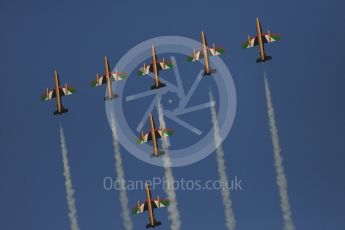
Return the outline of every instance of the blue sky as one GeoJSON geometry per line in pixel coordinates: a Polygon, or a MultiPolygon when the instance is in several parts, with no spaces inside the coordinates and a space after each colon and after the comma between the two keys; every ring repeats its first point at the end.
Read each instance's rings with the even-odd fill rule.
{"type": "MultiPolygon", "coordinates": [[[[226,54],[221,57],[231,71],[235,83],[237,95],[237,111],[232,129],[223,146],[226,155],[227,171],[230,178],[237,176],[243,180],[244,191],[232,191],[233,205],[238,229],[282,229],[282,220],[276,183],[272,147],[268,126],[262,67],[254,62],[259,53],[255,49],[241,50],[241,42],[255,33],[255,17],[260,16],[263,28],[282,34],[282,41],[267,47],[266,51],[274,58],[265,65],[271,87],[288,184],[293,219],[297,229],[345,229],[345,185],[343,181],[345,157],[344,123],[345,111],[342,105],[345,98],[343,55],[345,51],[343,2],[334,0],[312,2],[263,0],[259,1],[172,1],[167,3],[160,1],[75,1],[0,1],[0,74],[2,81],[0,96],[2,111],[0,117],[2,121],[0,149],[0,229],[69,229],[59,136],[59,122],[64,125],[81,229],[121,229],[120,206],[117,191],[106,191],[103,187],[103,178],[115,175],[111,133],[106,116],[103,99],[105,89],[92,89],[88,84],[103,68],[103,58],[106,54],[113,65],[132,47],[147,39],[164,35],[177,35],[199,40],[199,31],[204,30],[210,43],[214,42],[226,48],[226,54]],[[71,111],[62,117],[53,117],[54,103],[43,103],[38,99],[44,88],[52,86],[54,68],[58,70],[62,81],[78,88],[78,94],[64,98],[64,105],[71,111]]],[[[220,191],[177,191],[178,206],[182,215],[182,229],[225,229],[220,191]]],[[[201,162],[173,170],[176,179],[217,179],[216,157],[212,154],[201,162]]],[[[126,179],[145,179],[163,175],[163,169],[140,161],[122,149],[126,179]]],[[[142,229],[147,221],[147,215],[133,216],[134,229],[142,229]]],[[[130,205],[144,197],[143,191],[128,191],[130,205]]],[[[164,223],[159,229],[168,229],[167,210],[160,210],[156,217],[164,223]]],[[[137,111],[133,109],[127,120],[135,119],[137,111]]],[[[152,193],[165,197],[162,189],[152,193]]],[[[143,81],[142,87],[149,87],[151,82],[143,81]]],[[[171,121],[167,121],[168,126],[175,126],[171,121]]]]}

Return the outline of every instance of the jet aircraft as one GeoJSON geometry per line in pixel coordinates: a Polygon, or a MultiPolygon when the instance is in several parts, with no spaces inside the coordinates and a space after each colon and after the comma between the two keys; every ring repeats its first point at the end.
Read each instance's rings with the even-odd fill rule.
{"type": "Polygon", "coordinates": [[[167,86],[164,83],[160,82],[159,77],[159,71],[168,69],[173,68],[173,64],[170,62],[166,62],[163,57],[163,60],[161,61],[157,60],[156,50],[155,49],[153,45],[151,50],[152,56],[152,63],[148,65],[147,66],[144,62],[144,66],[139,69],[138,75],[140,76],[144,76],[150,74],[148,73],[153,73],[154,75],[154,83],[151,87],[151,90],[159,89],[159,88],[167,86]]]}
{"type": "Polygon", "coordinates": [[[243,43],[242,48],[250,48],[256,46],[260,47],[259,48],[259,57],[256,61],[256,63],[263,62],[267,61],[272,59],[272,57],[267,55],[266,56],[264,44],[274,42],[280,40],[281,36],[277,34],[271,34],[269,29],[267,33],[263,33],[262,30],[261,24],[258,17],[256,19],[256,25],[257,35],[253,37],[248,36],[248,40],[247,41],[243,43]]]}
{"type": "Polygon", "coordinates": [[[57,114],[61,115],[64,113],[68,112],[68,109],[62,106],[62,98],[60,97],[70,95],[76,92],[76,89],[72,87],[67,86],[66,82],[65,84],[62,88],[60,85],[59,76],[58,77],[58,73],[55,69],[54,73],[54,77],[55,87],[54,89],[48,89],[48,87],[42,96],[41,95],[41,100],[44,101],[50,100],[51,99],[56,98],[56,104],[57,110],[52,114],[57,115],[57,114]]]}
{"type": "Polygon", "coordinates": [[[191,62],[197,61],[203,58],[204,58],[204,76],[206,75],[210,75],[216,71],[215,69],[211,69],[209,61],[209,57],[212,56],[216,56],[224,54],[225,50],[222,48],[217,48],[213,43],[213,47],[208,47],[208,43],[207,43],[205,34],[202,30],[201,35],[202,48],[198,51],[196,51],[194,50],[192,55],[187,58],[188,61],[191,62]]]}
{"type": "Polygon", "coordinates": [[[105,73],[101,75],[97,74],[97,75],[96,79],[91,82],[91,86],[93,87],[100,86],[106,84],[107,88],[107,94],[104,98],[105,101],[114,99],[118,97],[118,95],[112,92],[112,81],[116,81],[123,80],[127,78],[127,74],[125,73],[118,72],[117,69],[115,72],[111,72],[109,62],[106,56],[104,59],[105,71],[105,73]]]}
{"type": "Polygon", "coordinates": [[[149,116],[150,129],[149,132],[146,133],[142,132],[138,140],[137,139],[137,144],[141,144],[145,143],[149,141],[152,141],[153,147],[153,152],[152,156],[155,157],[157,157],[163,154],[165,153],[163,151],[159,151],[158,145],[158,141],[156,141],[160,138],[164,138],[169,136],[173,133],[172,129],[166,128],[168,129],[161,129],[163,128],[156,129],[154,119],[152,113],[150,113],[149,116]]]}
{"type": "Polygon", "coordinates": [[[145,186],[146,194],[146,200],[144,203],[140,203],[140,201],[137,202],[137,205],[132,211],[133,214],[137,214],[141,213],[145,211],[148,211],[149,217],[149,222],[146,226],[146,228],[154,228],[161,225],[162,224],[161,222],[156,220],[155,217],[154,213],[154,209],[159,208],[165,207],[169,205],[170,201],[166,199],[161,200],[158,196],[156,199],[152,199],[151,190],[150,191],[150,187],[147,182],[145,186]]]}

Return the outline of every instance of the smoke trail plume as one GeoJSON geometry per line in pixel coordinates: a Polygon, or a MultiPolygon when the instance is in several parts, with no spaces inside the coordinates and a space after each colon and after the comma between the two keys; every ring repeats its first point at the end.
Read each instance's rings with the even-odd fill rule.
{"type": "Polygon", "coordinates": [[[266,72],[264,70],[265,95],[266,93],[267,104],[269,123],[271,133],[271,137],[273,146],[275,165],[277,176],[276,181],[279,187],[280,203],[283,215],[284,225],[284,230],[293,230],[295,229],[291,215],[290,205],[289,203],[287,187],[287,182],[282,161],[281,151],[279,142],[278,131],[276,124],[275,116],[274,111],[269,84],[266,76],[266,72]]]}
{"type": "Polygon", "coordinates": [[[122,212],[121,216],[123,220],[123,227],[127,230],[132,230],[133,226],[132,222],[130,218],[130,210],[128,204],[128,199],[127,192],[124,185],[125,180],[123,164],[120,149],[120,145],[118,141],[118,138],[116,124],[112,113],[110,114],[111,124],[112,136],[113,142],[114,154],[115,162],[115,166],[117,181],[119,181],[123,183],[120,189],[120,197],[119,197],[121,205],[122,212]]]}
{"type": "MultiPolygon", "coordinates": [[[[216,149],[216,155],[218,166],[218,171],[222,186],[223,185],[224,186],[228,184],[228,178],[226,172],[224,153],[222,146],[222,140],[219,127],[218,122],[215,106],[211,106],[212,126],[213,124],[214,134],[214,138],[216,149]]],[[[236,221],[234,215],[232,207],[232,202],[229,189],[225,187],[221,190],[223,204],[225,209],[226,227],[230,230],[234,230],[236,225],[236,221]]],[[[213,96],[210,90],[209,93],[210,103],[214,102],[213,96]]]]}
{"type": "MultiPolygon", "coordinates": [[[[181,226],[181,221],[179,211],[177,206],[177,202],[175,190],[173,188],[173,183],[174,179],[171,167],[171,160],[169,155],[169,151],[168,144],[165,138],[162,138],[162,146],[163,150],[165,153],[162,157],[164,168],[165,174],[165,178],[167,182],[166,191],[168,198],[171,202],[169,206],[168,207],[169,218],[171,222],[171,227],[170,225],[171,230],[179,230],[181,226]]],[[[161,128],[166,128],[166,126],[163,113],[163,108],[159,97],[157,104],[157,109],[161,128]]]]}
{"type": "Polygon", "coordinates": [[[60,122],[60,137],[62,154],[64,170],[65,183],[66,191],[66,196],[68,207],[69,213],[68,213],[70,221],[70,229],[73,230],[79,230],[78,222],[77,217],[77,211],[75,203],[74,195],[75,191],[74,192],[72,181],[69,163],[68,156],[68,152],[65,140],[64,130],[60,122]]]}

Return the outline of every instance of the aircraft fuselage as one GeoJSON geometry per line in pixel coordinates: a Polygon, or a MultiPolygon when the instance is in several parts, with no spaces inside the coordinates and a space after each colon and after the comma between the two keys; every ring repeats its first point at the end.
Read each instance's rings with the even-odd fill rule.
{"type": "Polygon", "coordinates": [[[157,59],[156,52],[154,46],[152,46],[152,61],[153,67],[154,79],[154,83],[156,88],[159,88],[159,79],[157,65],[157,59]]]}
{"type": "Polygon", "coordinates": [[[111,85],[110,76],[111,74],[109,62],[106,56],[105,59],[105,72],[107,84],[107,95],[110,100],[112,97],[112,92],[111,85]]]}
{"type": "Polygon", "coordinates": [[[55,90],[57,106],[57,112],[60,113],[62,112],[62,102],[60,92],[60,84],[58,74],[56,70],[55,69],[54,76],[55,86],[55,90]]]}
{"type": "Polygon", "coordinates": [[[265,54],[264,47],[262,39],[262,31],[260,22],[257,16],[256,21],[256,26],[258,41],[260,57],[261,61],[265,61],[265,56],[266,56],[265,54]]]}
{"type": "Polygon", "coordinates": [[[205,35],[203,31],[201,33],[202,49],[203,54],[204,58],[204,66],[205,74],[210,74],[211,71],[210,70],[209,59],[207,49],[207,43],[205,35]]]}
{"type": "Polygon", "coordinates": [[[159,153],[157,139],[155,129],[156,129],[155,127],[154,120],[151,112],[149,116],[150,128],[152,130],[150,130],[152,138],[153,150],[153,154],[154,156],[158,156],[158,151],[159,153]]]}
{"type": "Polygon", "coordinates": [[[154,214],[152,206],[152,202],[151,198],[152,199],[149,185],[147,183],[146,186],[146,199],[147,197],[146,201],[148,206],[149,219],[150,223],[151,226],[155,226],[155,221],[154,214]]]}

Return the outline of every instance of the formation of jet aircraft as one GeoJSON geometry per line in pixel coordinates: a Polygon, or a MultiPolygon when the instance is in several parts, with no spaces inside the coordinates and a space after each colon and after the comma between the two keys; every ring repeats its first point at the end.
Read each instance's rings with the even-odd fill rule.
{"type": "Polygon", "coordinates": [[[145,186],[146,194],[146,201],[142,203],[138,201],[136,206],[132,211],[133,214],[138,214],[147,211],[149,216],[149,222],[146,226],[146,228],[154,228],[162,224],[161,222],[156,220],[155,217],[154,213],[154,209],[165,207],[169,205],[170,201],[166,199],[160,199],[158,196],[156,199],[152,199],[151,190],[150,191],[150,187],[147,182],[145,186]]]}
{"type": "Polygon", "coordinates": [[[154,119],[152,113],[149,114],[149,118],[150,130],[146,133],[142,132],[138,140],[137,141],[138,144],[142,144],[148,142],[148,141],[152,141],[153,148],[153,152],[152,156],[155,157],[157,157],[163,154],[164,154],[164,152],[159,150],[158,145],[158,139],[167,137],[171,135],[172,135],[173,131],[169,128],[165,129],[161,128],[157,129],[155,125],[154,119]]]}
{"type": "MultiPolygon", "coordinates": [[[[256,36],[252,37],[248,36],[248,40],[242,44],[242,48],[250,48],[256,46],[259,48],[259,57],[256,61],[257,63],[267,61],[272,59],[272,57],[266,54],[264,44],[274,42],[280,40],[280,35],[276,34],[271,34],[268,29],[268,33],[263,33],[259,19],[256,17],[256,36]]],[[[217,71],[211,68],[209,58],[213,56],[218,56],[224,54],[225,50],[214,45],[210,47],[207,42],[205,34],[202,30],[201,35],[201,40],[202,46],[200,50],[196,51],[194,50],[191,56],[189,56],[187,60],[191,62],[200,61],[200,59],[204,59],[203,68],[203,75],[211,75],[217,71]]],[[[110,68],[109,62],[107,57],[104,58],[105,74],[97,74],[96,79],[91,82],[91,87],[106,85],[106,96],[104,97],[104,101],[115,99],[120,96],[112,92],[112,82],[115,81],[125,80],[127,78],[127,74],[116,70],[113,73],[110,68]]],[[[158,143],[158,139],[170,136],[174,132],[169,128],[156,128],[152,112],[149,115],[149,125],[150,129],[147,133],[141,132],[141,133],[137,141],[138,145],[152,141],[153,152],[152,157],[158,157],[165,153],[159,150],[158,143]]],[[[146,201],[142,203],[138,201],[137,205],[133,210],[133,214],[137,214],[148,210],[149,218],[149,222],[146,226],[146,228],[153,228],[161,225],[161,222],[156,220],[154,214],[154,209],[168,206],[170,202],[169,200],[152,199],[151,191],[147,182],[145,186],[146,192],[146,201]]],[[[156,50],[153,45],[151,49],[152,59],[152,63],[148,65],[144,64],[139,70],[139,76],[143,76],[153,74],[153,79],[154,83],[151,87],[151,90],[158,90],[158,89],[166,86],[166,84],[162,83],[159,78],[159,71],[169,69],[174,67],[172,63],[164,60],[161,61],[157,59],[156,50]]],[[[67,83],[63,86],[60,85],[59,77],[57,71],[55,71],[54,76],[55,88],[51,89],[47,89],[41,97],[41,100],[46,101],[55,98],[57,110],[52,114],[57,115],[57,114],[61,115],[69,111],[67,108],[63,107],[62,102],[62,96],[70,95],[76,92],[75,88],[67,86],[67,83]]]]}
{"type": "MultiPolygon", "coordinates": [[[[264,62],[272,59],[272,57],[266,54],[264,44],[274,42],[280,40],[281,36],[277,34],[271,34],[269,29],[267,33],[263,33],[259,18],[256,18],[256,36],[252,37],[248,36],[248,40],[242,44],[242,48],[251,48],[258,45],[259,51],[259,57],[255,62],[264,62]]],[[[106,95],[104,98],[105,101],[114,99],[118,97],[118,95],[112,92],[112,82],[126,79],[128,74],[116,71],[115,72],[111,72],[108,59],[105,56],[104,60],[105,70],[105,74],[97,74],[96,79],[91,82],[92,87],[106,85],[106,95]]],[[[164,60],[160,61],[157,59],[156,50],[153,45],[151,49],[152,57],[152,63],[148,65],[144,64],[138,71],[139,76],[144,76],[153,73],[153,79],[154,83],[151,87],[151,91],[166,86],[166,84],[162,83],[159,78],[159,71],[169,69],[174,67],[172,63],[164,60]]],[[[224,54],[225,49],[216,47],[213,43],[213,47],[209,47],[206,38],[205,34],[202,30],[201,35],[201,40],[202,46],[200,50],[196,51],[194,50],[192,55],[188,57],[188,61],[193,62],[204,58],[204,75],[210,75],[216,71],[210,67],[209,57],[216,56],[224,54]]],[[[62,107],[61,97],[75,93],[75,88],[64,86],[61,88],[57,71],[56,70],[54,75],[55,85],[55,89],[47,90],[41,98],[44,101],[56,98],[57,102],[57,109],[53,115],[67,113],[69,109],[62,107]]]]}

